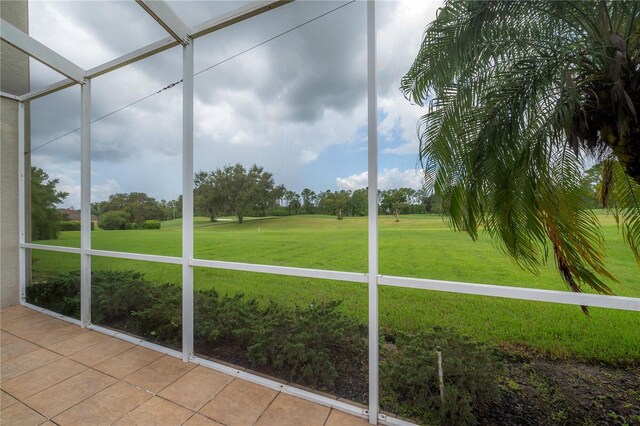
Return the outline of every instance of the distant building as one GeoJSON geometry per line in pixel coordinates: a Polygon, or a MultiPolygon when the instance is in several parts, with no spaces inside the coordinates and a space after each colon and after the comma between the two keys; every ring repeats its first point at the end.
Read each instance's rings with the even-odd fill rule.
{"type": "MultiPolygon", "coordinates": [[[[79,222],[81,221],[81,210],[75,210],[72,208],[70,209],[57,209],[58,212],[63,220],[79,222]]],[[[98,216],[91,214],[91,222],[97,225],[98,221],[98,216]]]]}

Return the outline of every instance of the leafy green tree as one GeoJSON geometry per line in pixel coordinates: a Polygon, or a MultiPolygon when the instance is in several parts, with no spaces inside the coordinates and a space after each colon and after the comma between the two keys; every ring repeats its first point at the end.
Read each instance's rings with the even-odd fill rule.
{"type": "Polygon", "coordinates": [[[434,187],[453,228],[466,230],[475,240],[481,225],[519,265],[534,272],[546,261],[548,252],[553,253],[558,270],[571,291],[583,291],[584,284],[601,293],[612,293],[603,278],[615,279],[604,264],[602,230],[580,183],[584,161],[589,157],[603,160],[603,202],[619,214],[623,237],[640,263],[640,127],[637,115],[640,103],[640,3],[633,1],[466,1],[448,0],[426,30],[418,55],[400,85],[409,100],[429,108],[421,120],[420,154],[430,186],[434,187]]]}
{"type": "Polygon", "coordinates": [[[414,196],[415,191],[409,188],[402,188],[398,189],[393,189],[382,191],[381,207],[381,211],[395,215],[395,221],[399,223],[399,216],[402,211],[408,208],[409,204],[409,199],[414,196]]]}
{"type": "Polygon", "coordinates": [[[306,214],[312,214],[316,212],[318,201],[318,197],[316,193],[308,188],[304,188],[301,193],[302,201],[302,211],[306,214]]]}
{"type": "Polygon", "coordinates": [[[124,230],[126,224],[130,222],[131,218],[129,213],[125,211],[121,210],[112,210],[103,213],[99,216],[98,227],[105,230],[124,230]]]}
{"type": "Polygon", "coordinates": [[[293,191],[285,190],[283,198],[287,205],[287,211],[289,215],[295,214],[299,214],[301,210],[300,195],[293,191]]]}
{"type": "Polygon", "coordinates": [[[366,216],[368,213],[368,190],[365,188],[361,189],[353,190],[349,203],[349,208],[353,216],[366,216]]]}
{"type": "Polygon", "coordinates": [[[351,199],[351,192],[346,190],[342,190],[334,192],[328,190],[320,194],[319,199],[319,208],[326,214],[336,215],[338,220],[342,220],[345,215],[351,199]]]}
{"type": "Polygon", "coordinates": [[[248,214],[253,214],[259,216],[265,216],[267,212],[276,206],[278,200],[284,196],[285,189],[282,185],[276,186],[272,174],[255,164],[248,170],[238,163],[234,165],[228,165],[211,172],[198,172],[195,176],[195,193],[196,205],[207,210],[212,220],[220,211],[236,215],[239,223],[243,222],[244,217],[248,214]]]}
{"type": "Polygon", "coordinates": [[[130,193],[118,193],[111,195],[107,201],[92,204],[92,210],[93,214],[100,214],[112,211],[123,211],[127,212],[132,220],[141,226],[145,220],[164,220],[164,213],[161,204],[155,198],[148,196],[146,193],[136,192],[130,193]]]}
{"type": "Polygon", "coordinates": [[[199,214],[203,214],[209,217],[212,222],[216,221],[216,217],[220,211],[223,211],[225,207],[224,204],[225,200],[223,190],[215,185],[214,172],[199,171],[195,174],[194,183],[194,208],[199,214]]]}
{"type": "Polygon", "coordinates": [[[69,194],[65,192],[57,191],[55,186],[59,183],[59,179],[50,179],[47,173],[42,168],[32,167],[31,170],[31,228],[32,240],[46,240],[58,238],[59,224],[60,217],[56,209],[56,205],[60,204],[69,194]]]}

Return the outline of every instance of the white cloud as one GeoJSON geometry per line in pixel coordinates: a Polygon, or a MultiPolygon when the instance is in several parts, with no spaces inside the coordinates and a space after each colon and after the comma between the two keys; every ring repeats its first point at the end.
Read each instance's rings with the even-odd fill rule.
{"type": "MultiPolygon", "coordinates": [[[[414,189],[418,189],[422,188],[422,171],[415,169],[409,169],[402,171],[396,167],[389,169],[384,169],[378,176],[378,185],[380,190],[392,189],[406,187],[414,189]]],[[[342,178],[338,176],[336,183],[339,189],[350,190],[365,188],[368,186],[368,173],[367,171],[342,178]]]]}

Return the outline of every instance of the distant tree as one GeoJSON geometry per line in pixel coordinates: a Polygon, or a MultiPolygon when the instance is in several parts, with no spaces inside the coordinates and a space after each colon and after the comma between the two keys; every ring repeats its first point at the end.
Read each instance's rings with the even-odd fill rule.
{"type": "Polygon", "coordinates": [[[125,229],[125,225],[130,222],[131,218],[129,213],[125,211],[121,210],[110,210],[112,211],[105,212],[100,215],[98,223],[98,227],[105,230],[121,230],[125,229]]]}
{"type": "Polygon", "coordinates": [[[284,194],[283,200],[285,201],[287,207],[287,211],[289,215],[295,214],[299,214],[302,207],[300,201],[300,195],[293,191],[286,190],[284,194]]]}
{"type": "Polygon", "coordinates": [[[124,211],[128,213],[133,221],[140,225],[146,220],[162,220],[164,216],[161,204],[155,198],[148,196],[146,193],[136,192],[130,193],[118,193],[110,196],[108,200],[104,202],[95,204],[92,208],[93,211],[98,211],[101,213],[112,211],[124,211]]]}
{"type": "Polygon", "coordinates": [[[303,213],[308,214],[312,214],[316,212],[318,201],[318,197],[316,193],[308,188],[304,188],[301,193],[302,201],[302,209],[303,213]]]}
{"type": "Polygon", "coordinates": [[[353,216],[366,216],[368,213],[368,191],[366,188],[354,190],[351,194],[349,205],[349,209],[353,216]]]}
{"type": "Polygon", "coordinates": [[[264,216],[277,205],[277,201],[284,196],[286,190],[283,185],[276,186],[272,174],[254,164],[248,171],[240,163],[233,165],[228,165],[211,172],[199,172],[195,175],[197,206],[207,211],[212,219],[221,212],[233,214],[237,217],[239,223],[243,222],[244,217],[248,214],[253,214],[257,216],[264,216]]]}
{"type": "Polygon", "coordinates": [[[224,211],[225,196],[224,192],[220,187],[215,185],[215,180],[214,176],[215,172],[210,172],[200,171],[195,174],[194,185],[194,208],[199,214],[203,214],[209,217],[212,222],[216,221],[216,217],[220,211],[224,211]]]}
{"type": "Polygon", "coordinates": [[[409,188],[401,188],[397,189],[393,189],[382,191],[381,210],[384,212],[395,215],[395,221],[399,223],[399,216],[402,210],[408,207],[410,198],[412,197],[415,191],[409,188]]]}
{"type": "Polygon", "coordinates": [[[338,220],[343,220],[351,199],[351,191],[344,190],[333,192],[328,190],[320,194],[319,199],[319,208],[326,214],[336,215],[338,220]]]}
{"type": "Polygon", "coordinates": [[[60,218],[55,206],[59,204],[70,194],[65,192],[57,191],[55,186],[59,183],[59,179],[50,179],[47,173],[42,168],[32,167],[31,170],[31,228],[32,240],[39,240],[58,239],[59,226],[58,222],[60,218]]]}
{"type": "Polygon", "coordinates": [[[176,199],[167,201],[163,199],[159,203],[161,208],[163,212],[163,220],[173,220],[182,217],[182,194],[176,199]]]}

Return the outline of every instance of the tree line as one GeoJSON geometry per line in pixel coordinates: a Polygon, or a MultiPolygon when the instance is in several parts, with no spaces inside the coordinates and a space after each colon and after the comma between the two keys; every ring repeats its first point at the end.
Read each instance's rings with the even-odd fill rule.
{"type": "MultiPolygon", "coordinates": [[[[368,189],[326,191],[316,192],[307,187],[298,193],[275,183],[273,174],[254,164],[248,169],[239,163],[218,168],[212,171],[199,171],[194,176],[194,211],[196,216],[205,216],[215,222],[219,216],[235,216],[240,224],[248,216],[259,217],[310,214],[333,215],[340,219],[350,216],[366,216],[368,212],[368,189]]],[[[158,200],[143,192],[115,193],[104,201],[92,203],[91,213],[99,217],[98,225],[106,229],[142,229],[147,221],[164,221],[182,218],[182,195],[173,200],[158,200]]],[[[55,208],[69,195],[56,189],[59,180],[50,178],[42,169],[33,167],[31,176],[32,214],[32,236],[33,240],[54,239],[58,236],[60,216],[55,208]]],[[[379,214],[395,215],[397,221],[400,214],[425,213],[438,213],[438,202],[424,190],[415,190],[408,187],[378,191],[379,214]]]]}

